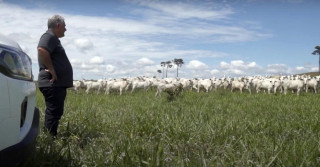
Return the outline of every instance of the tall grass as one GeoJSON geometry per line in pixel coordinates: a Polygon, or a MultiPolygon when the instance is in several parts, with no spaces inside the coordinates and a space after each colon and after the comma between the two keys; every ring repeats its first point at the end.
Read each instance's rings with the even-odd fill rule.
{"type": "MultiPolygon", "coordinates": [[[[292,94],[285,95],[251,94],[219,90],[209,93],[184,92],[179,96],[169,99],[165,93],[160,97],[154,97],[155,91],[146,92],[140,91],[133,93],[125,93],[121,96],[115,93],[108,95],[91,93],[87,95],[82,90],[78,93],[68,91],[64,115],[60,122],[58,139],[54,140],[47,134],[41,131],[38,139],[36,154],[25,166],[110,166],[320,166],[320,124],[319,120],[320,114],[320,94],[303,93],[299,96],[292,94]]],[[[41,110],[42,126],[43,122],[45,106],[42,95],[37,91],[37,106],[41,110]]]]}

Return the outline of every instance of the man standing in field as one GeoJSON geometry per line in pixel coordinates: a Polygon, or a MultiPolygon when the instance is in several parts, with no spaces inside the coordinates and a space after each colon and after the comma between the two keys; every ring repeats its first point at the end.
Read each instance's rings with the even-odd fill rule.
{"type": "Polygon", "coordinates": [[[39,71],[38,80],[38,84],[39,88],[43,95],[45,99],[46,108],[45,113],[45,123],[44,121],[45,130],[48,130],[52,136],[56,136],[60,118],[63,114],[64,108],[64,103],[66,95],[66,89],[73,86],[73,70],[65,51],[63,47],[60,42],[59,38],[63,37],[66,30],[66,25],[63,17],[59,15],[55,15],[48,19],[48,29],[41,37],[37,47],[38,53],[39,71]]]}

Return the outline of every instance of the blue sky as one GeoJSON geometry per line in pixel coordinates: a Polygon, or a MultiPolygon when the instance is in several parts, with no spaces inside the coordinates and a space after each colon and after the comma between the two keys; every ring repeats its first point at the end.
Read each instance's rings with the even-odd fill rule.
{"type": "MultiPolygon", "coordinates": [[[[36,80],[38,73],[38,66],[36,49],[39,38],[46,30],[47,19],[54,14],[59,14],[66,18],[67,31],[64,38],[60,39],[73,66],[75,79],[86,79],[113,78],[143,76],[163,76],[156,71],[162,68],[159,62],[182,58],[185,64],[179,70],[179,77],[190,78],[198,77],[205,78],[231,76],[275,75],[281,74],[285,75],[317,71],[319,57],[311,54],[315,46],[320,44],[320,23],[317,18],[319,14],[320,1],[314,0],[227,0],[220,1],[208,0],[173,0],[169,1],[159,0],[121,0],[117,1],[83,0],[58,0],[52,1],[30,0],[0,0],[0,11],[1,33],[15,39],[33,60],[33,69],[36,80]]],[[[176,68],[168,69],[168,77],[176,77],[176,68]]]]}

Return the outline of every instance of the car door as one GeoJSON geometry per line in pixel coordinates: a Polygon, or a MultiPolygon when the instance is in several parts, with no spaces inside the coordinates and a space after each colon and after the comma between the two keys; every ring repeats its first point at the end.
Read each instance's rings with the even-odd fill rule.
{"type": "Polygon", "coordinates": [[[10,97],[9,95],[8,78],[0,73],[0,135],[4,137],[1,137],[0,140],[0,150],[1,150],[11,145],[15,142],[17,141],[15,139],[16,135],[16,130],[12,131],[10,131],[14,128],[16,120],[12,118],[11,113],[10,97]]]}

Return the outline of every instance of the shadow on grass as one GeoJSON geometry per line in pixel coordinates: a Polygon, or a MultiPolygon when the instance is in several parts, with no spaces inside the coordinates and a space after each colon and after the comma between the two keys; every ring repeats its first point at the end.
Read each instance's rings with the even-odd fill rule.
{"type": "Polygon", "coordinates": [[[64,139],[63,137],[59,136],[56,138],[54,138],[47,133],[41,132],[41,133],[38,137],[37,141],[36,148],[33,155],[25,162],[24,163],[19,165],[19,166],[28,167],[61,167],[81,166],[82,165],[78,161],[73,158],[72,157],[72,152],[73,152],[70,147],[70,141],[64,139]]]}

